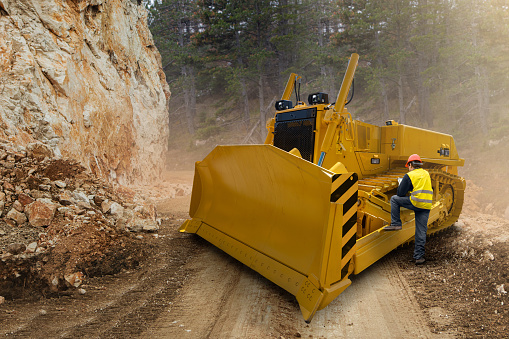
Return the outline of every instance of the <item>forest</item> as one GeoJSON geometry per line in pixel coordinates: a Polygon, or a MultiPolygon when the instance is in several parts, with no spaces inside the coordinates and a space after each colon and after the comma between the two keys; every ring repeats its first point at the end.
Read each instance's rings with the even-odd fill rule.
{"type": "Polygon", "coordinates": [[[289,75],[293,72],[301,75],[301,98],[307,98],[307,94],[320,91],[336,98],[350,54],[359,53],[360,59],[355,78],[353,101],[348,107],[354,118],[369,123],[380,125],[391,119],[411,125],[453,134],[459,144],[498,142],[509,133],[509,0],[279,0],[155,0],[145,4],[149,12],[149,25],[156,45],[162,57],[162,63],[172,94],[169,106],[170,144],[182,146],[182,140],[189,140],[185,147],[195,146],[198,141],[229,135],[235,136],[230,142],[262,142],[266,136],[265,121],[273,116],[275,100],[279,100],[289,75]]]}

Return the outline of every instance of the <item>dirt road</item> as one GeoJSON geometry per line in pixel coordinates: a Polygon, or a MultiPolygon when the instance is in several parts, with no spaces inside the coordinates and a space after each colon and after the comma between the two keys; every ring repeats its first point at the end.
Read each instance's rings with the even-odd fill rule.
{"type": "MultiPolygon", "coordinates": [[[[456,253],[441,253],[443,248],[455,248],[482,253],[487,249],[478,242],[469,242],[472,237],[461,228],[441,236],[432,238],[430,254],[442,258],[420,268],[406,261],[411,255],[411,248],[394,251],[357,276],[351,276],[352,285],[327,307],[318,312],[310,324],[304,322],[294,297],[258,274],[195,235],[177,233],[178,228],[187,214],[190,195],[161,200],[161,189],[154,188],[154,195],[164,220],[158,235],[147,235],[141,241],[149,253],[137,269],[106,277],[89,279],[83,287],[85,294],[75,292],[63,297],[30,301],[7,301],[0,306],[0,336],[38,338],[43,337],[130,338],[293,338],[297,337],[322,338],[408,338],[461,337],[468,333],[492,334],[495,338],[507,328],[507,294],[496,294],[492,282],[503,283],[508,276],[499,273],[507,269],[507,245],[497,252],[495,243],[489,244],[494,257],[483,264],[494,277],[484,274],[469,280],[462,275],[458,282],[445,284],[471,269],[483,273],[474,254],[472,261],[465,260],[454,262],[456,253]],[[487,292],[482,296],[478,294],[477,280],[483,281],[487,292]],[[450,247],[449,242],[467,240],[450,247]],[[462,323],[467,328],[457,332],[462,323]],[[473,299],[467,292],[477,293],[473,299]],[[477,315],[481,305],[486,308],[477,315]],[[490,326],[492,332],[484,332],[490,326]],[[458,288],[465,292],[455,293],[458,288]]],[[[192,173],[175,173],[171,179],[183,185],[190,185],[192,173]]],[[[508,225],[491,221],[497,235],[508,225]]]]}
{"type": "Polygon", "coordinates": [[[162,235],[158,248],[162,251],[138,270],[104,278],[94,279],[85,286],[87,293],[33,302],[6,304],[0,315],[0,336],[39,337],[42,332],[47,337],[101,337],[210,338],[287,338],[303,336],[317,338],[346,337],[351,338],[368,337],[401,338],[408,337],[429,338],[433,337],[406,281],[401,275],[393,259],[387,258],[355,277],[352,286],[326,308],[318,312],[310,325],[305,323],[293,296],[214,247],[192,235],[171,234],[177,226],[173,223],[166,226],[172,231],[162,235]]]}
{"type": "Polygon", "coordinates": [[[423,318],[422,313],[406,281],[399,272],[399,268],[391,258],[382,261],[354,278],[351,286],[338,298],[323,310],[319,311],[309,326],[303,321],[298,305],[293,297],[255,272],[244,266],[212,246],[205,245],[205,249],[188,264],[194,273],[168,310],[150,328],[143,336],[162,338],[269,338],[291,337],[338,338],[346,337],[351,338],[371,337],[392,338],[430,338],[434,337],[423,318]]]}

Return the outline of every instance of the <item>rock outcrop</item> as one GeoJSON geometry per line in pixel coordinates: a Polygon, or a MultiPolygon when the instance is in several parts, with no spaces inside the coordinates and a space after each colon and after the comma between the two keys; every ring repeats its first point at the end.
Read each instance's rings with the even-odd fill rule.
{"type": "Polygon", "coordinates": [[[135,0],[0,0],[0,142],[13,142],[29,152],[37,140],[51,147],[55,155],[77,159],[95,175],[125,184],[140,180],[146,181],[158,175],[162,168],[161,159],[166,149],[168,133],[167,104],[170,94],[162,68],[160,58],[147,25],[147,10],[135,0]]]}

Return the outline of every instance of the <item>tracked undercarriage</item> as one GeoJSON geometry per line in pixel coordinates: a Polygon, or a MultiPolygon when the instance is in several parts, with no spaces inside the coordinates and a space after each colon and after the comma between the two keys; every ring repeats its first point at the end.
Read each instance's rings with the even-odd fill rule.
{"type": "MultiPolygon", "coordinates": [[[[415,228],[414,212],[407,209],[401,208],[401,217],[403,224],[402,231],[388,233],[383,231],[383,226],[390,222],[390,197],[396,193],[398,184],[398,178],[402,178],[408,171],[405,167],[399,167],[380,174],[359,180],[359,194],[357,220],[357,248],[354,263],[348,272],[357,274],[396,247],[412,240],[415,228]]],[[[451,226],[458,220],[463,204],[465,184],[465,180],[457,175],[443,171],[439,165],[428,164],[427,170],[430,174],[434,193],[433,202],[428,221],[428,234],[432,234],[451,226]]]]}
{"type": "MultiPolygon", "coordinates": [[[[398,179],[402,178],[408,171],[405,167],[401,167],[386,172],[382,174],[364,178],[359,180],[359,200],[358,225],[362,226],[358,228],[357,237],[360,238],[379,229],[387,222],[387,216],[381,216],[379,213],[379,208],[390,214],[390,197],[395,194],[398,186],[398,179]],[[374,205],[370,209],[370,204],[374,205]]],[[[433,196],[433,206],[428,227],[428,234],[430,234],[451,226],[458,218],[461,212],[464,196],[465,183],[464,179],[454,174],[448,173],[440,169],[441,166],[432,166],[426,170],[430,173],[434,193],[433,196]]],[[[401,212],[403,220],[409,220],[414,213],[408,209],[401,212]]]]}

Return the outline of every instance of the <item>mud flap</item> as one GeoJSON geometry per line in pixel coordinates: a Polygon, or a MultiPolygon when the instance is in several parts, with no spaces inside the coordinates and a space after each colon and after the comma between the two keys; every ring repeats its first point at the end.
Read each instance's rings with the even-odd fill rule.
{"type": "Polygon", "coordinates": [[[191,220],[187,220],[179,231],[197,234],[297,297],[305,321],[310,321],[317,310],[323,308],[341,293],[350,283],[348,276],[354,268],[351,264],[356,245],[357,177],[355,173],[337,174],[270,145],[244,145],[240,146],[218,146],[201,162],[196,164],[190,211],[191,220]]]}

